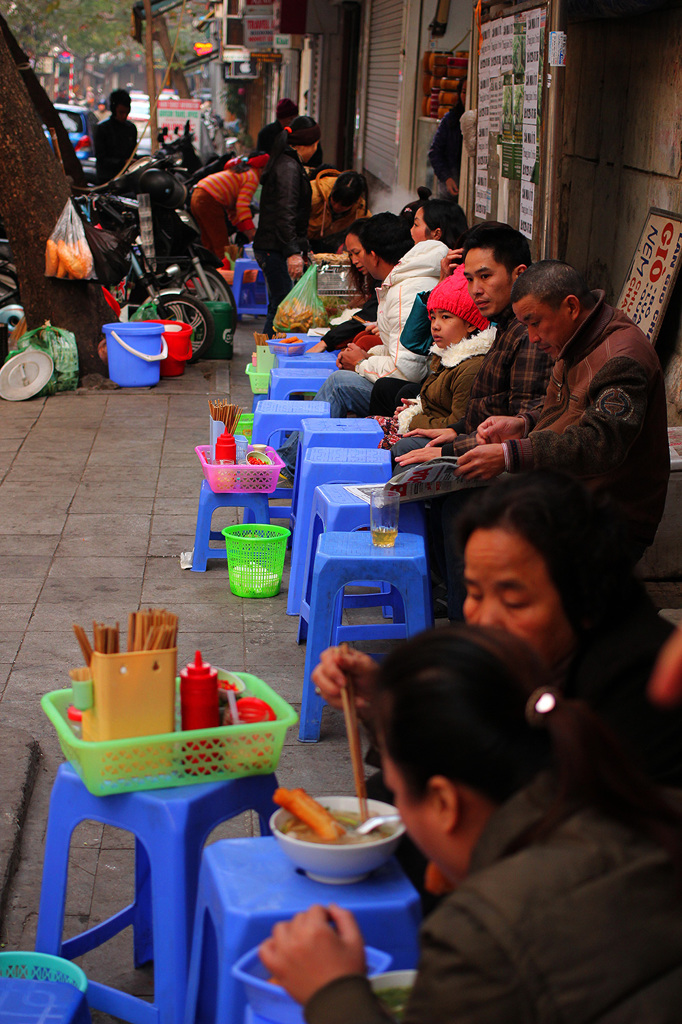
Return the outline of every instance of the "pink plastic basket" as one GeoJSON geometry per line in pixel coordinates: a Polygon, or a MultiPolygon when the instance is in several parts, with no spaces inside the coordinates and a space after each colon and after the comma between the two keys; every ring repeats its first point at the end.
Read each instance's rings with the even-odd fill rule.
{"type": "Polygon", "coordinates": [[[306,342],[302,341],[299,343],[286,343],[282,341],[276,341],[270,340],[268,344],[269,351],[275,355],[292,356],[296,356],[301,355],[305,352],[306,342]]]}
{"type": "MultiPolygon", "coordinates": [[[[232,465],[210,465],[211,445],[195,447],[195,451],[200,461],[206,479],[212,491],[219,493],[231,492],[236,493],[258,492],[263,493],[272,493],[276,488],[279,476],[284,464],[272,447],[266,447],[265,452],[272,460],[273,466],[259,466],[246,464],[232,465]]],[[[249,445],[248,452],[253,449],[249,445]]]]}

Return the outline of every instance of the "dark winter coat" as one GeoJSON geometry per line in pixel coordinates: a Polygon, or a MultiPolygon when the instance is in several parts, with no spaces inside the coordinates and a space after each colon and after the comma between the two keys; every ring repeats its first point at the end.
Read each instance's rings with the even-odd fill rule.
{"type": "Polygon", "coordinates": [[[312,196],[311,184],[296,151],[288,146],[270,168],[266,168],[261,179],[262,188],[260,202],[259,222],[253,244],[255,250],[280,252],[284,257],[309,251],[307,232],[312,196]]]}

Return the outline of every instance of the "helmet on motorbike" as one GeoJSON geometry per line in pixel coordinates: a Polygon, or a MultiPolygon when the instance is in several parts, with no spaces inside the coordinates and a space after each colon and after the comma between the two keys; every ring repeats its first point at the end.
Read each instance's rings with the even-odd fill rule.
{"type": "Polygon", "coordinates": [[[186,187],[171,174],[158,168],[149,168],[143,172],[138,181],[138,192],[148,193],[152,202],[169,209],[178,209],[184,206],[187,194],[186,187]]]}
{"type": "Polygon", "coordinates": [[[263,153],[255,151],[247,156],[243,155],[233,158],[225,163],[224,169],[239,173],[243,172],[249,168],[260,170],[267,164],[269,157],[267,153],[263,153]]]}

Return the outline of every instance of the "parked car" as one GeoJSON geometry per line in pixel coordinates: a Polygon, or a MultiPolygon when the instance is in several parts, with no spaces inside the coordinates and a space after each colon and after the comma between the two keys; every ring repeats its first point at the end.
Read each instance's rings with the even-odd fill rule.
{"type": "MultiPolygon", "coordinates": [[[[78,157],[82,161],[94,155],[94,133],[98,122],[94,112],[87,107],[67,104],[55,103],[54,105],[67,132],[78,157]]],[[[46,128],[46,134],[49,139],[49,133],[46,128]]]]}

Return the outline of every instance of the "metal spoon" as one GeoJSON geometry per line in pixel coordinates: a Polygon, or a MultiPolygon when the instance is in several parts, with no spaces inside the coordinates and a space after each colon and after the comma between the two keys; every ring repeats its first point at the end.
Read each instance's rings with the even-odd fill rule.
{"type": "Polygon", "coordinates": [[[373,831],[377,828],[385,824],[400,822],[402,820],[398,814],[392,815],[380,815],[371,817],[357,826],[353,831],[359,835],[366,835],[373,831]]]}

